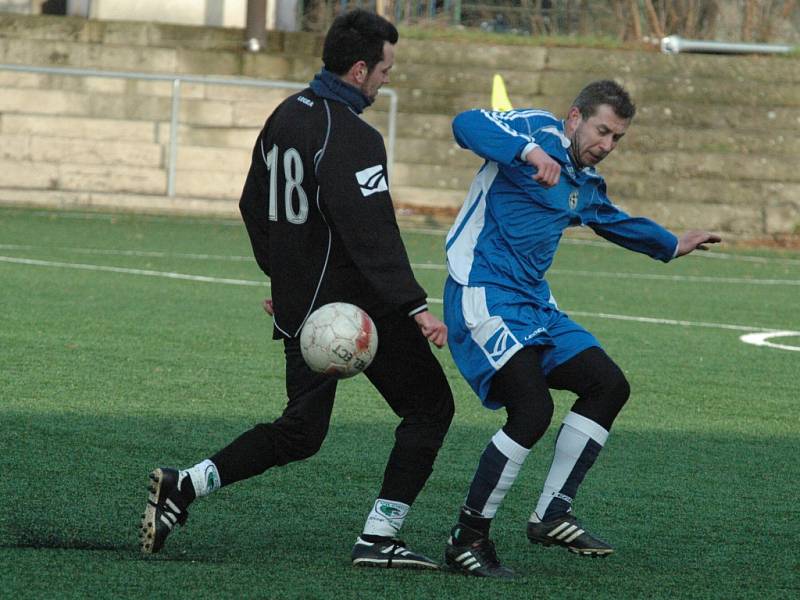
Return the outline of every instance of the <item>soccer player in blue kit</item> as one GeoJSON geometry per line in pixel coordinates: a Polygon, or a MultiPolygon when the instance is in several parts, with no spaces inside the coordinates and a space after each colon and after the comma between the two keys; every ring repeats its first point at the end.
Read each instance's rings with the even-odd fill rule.
{"type": "Polygon", "coordinates": [[[565,228],[583,225],[615,244],[665,262],[720,241],[718,236],[705,231],[690,231],[679,237],[649,219],[629,216],[609,201],[604,180],[593,168],[617,146],[636,112],[628,93],[614,81],[604,80],[590,83],[578,94],[564,121],[543,110],[465,111],[453,120],[456,141],[485,160],[446,239],[448,273],[444,295],[444,311],[450,349],[457,366],[487,409],[506,408],[508,418],[483,451],[464,503],[445,549],[445,563],[449,569],[483,577],[513,577],[513,571],[501,564],[489,535],[490,524],[529,452],[549,426],[554,408],[549,388],[573,391],[578,397],[557,433],[553,460],[541,494],[527,524],[527,536],[532,543],[563,546],[579,555],[604,556],[613,553],[613,547],[585,530],[570,510],[578,488],[606,441],[613,422],[631,392],[625,376],[593,335],[559,310],[545,277],[565,228]]]}

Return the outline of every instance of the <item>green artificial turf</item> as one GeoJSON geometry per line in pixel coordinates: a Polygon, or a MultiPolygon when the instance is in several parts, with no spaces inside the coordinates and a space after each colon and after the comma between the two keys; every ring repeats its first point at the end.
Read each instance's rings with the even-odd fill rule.
{"type": "MultiPolygon", "coordinates": [[[[632,395],[575,503],[576,514],[596,533],[614,543],[617,553],[604,560],[582,559],[561,549],[530,546],[523,533],[550,462],[556,425],[570,407],[571,395],[557,391],[553,425],[531,454],[495,521],[493,533],[501,559],[521,575],[515,581],[486,581],[441,573],[353,569],[348,556],[377,492],[397,420],[363,376],[341,382],[328,439],[317,456],[227,488],[192,505],[189,523],[171,536],[162,554],[144,559],[137,550],[137,524],[145,502],[147,472],[159,465],[188,466],[208,456],[256,423],[275,419],[284,405],[282,351],[259,304],[270,291],[251,256],[244,228],[239,223],[196,219],[0,209],[0,545],[2,595],[11,598],[77,597],[142,598],[788,598],[800,593],[798,479],[800,352],[748,345],[738,339],[751,328],[800,331],[800,254],[714,249],[715,258],[689,257],[664,265],[597,240],[567,237],[548,278],[561,307],[594,332],[631,381],[632,395]]],[[[444,350],[437,352],[455,392],[457,412],[431,478],[407,519],[403,534],[415,549],[439,558],[483,446],[504,421],[504,413],[482,409],[444,350]]],[[[418,277],[441,313],[443,235],[403,230],[418,277]]],[[[800,346],[800,334],[781,338],[783,344],[800,346]]]]}

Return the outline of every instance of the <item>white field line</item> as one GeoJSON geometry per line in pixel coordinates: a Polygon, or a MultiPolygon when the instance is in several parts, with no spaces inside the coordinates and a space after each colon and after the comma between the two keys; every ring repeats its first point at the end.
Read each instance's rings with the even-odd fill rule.
{"type": "Polygon", "coordinates": [[[92,271],[111,272],[125,274],[202,282],[257,287],[269,287],[269,282],[237,279],[231,279],[171,272],[88,264],[59,262],[0,256],[0,262],[37,266],[64,268],[92,271]]]}
{"type": "Polygon", "coordinates": [[[794,346],[785,344],[781,344],[769,341],[770,339],[780,337],[795,337],[800,336],[800,332],[792,331],[775,331],[771,332],[750,333],[739,337],[742,342],[758,346],[765,346],[783,350],[796,351],[800,351],[800,346],[794,346]]]}
{"type": "MultiPolygon", "coordinates": [[[[702,258],[740,261],[770,264],[781,264],[800,265],[800,259],[756,256],[735,254],[713,250],[711,251],[700,251],[694,252],[689,256],[692,258],[702,258]]],[[[621,248],[609,242],[599,240],[579,239],[567,238],[569,239],[562,239],[560,243],[565,243],[571,245],[586,245],[603,248],[620,250],[621,248]]]]}
{"type": "MultiPolygon", "coordinates": [[[[713,250],[706,252],[699,251],[692,253],[691,258],[702,258],[774,264],[800,265],[800,259],[786,258],[775,258],[727,253],[713,250]]],[[[62,218],[112,221],[119,218],[125,214],[100,213],[73,211],[62,212],[38,211],[29,214],[51,218],[55,216],[62,218]]],[[[587,245],[609,249],[621,250],[618,246],[604,240],[572,238],[563,238],[560,243],[571,245],[587,245]]],[[[232,226],[241,227],[242,223],[238,218],[203,219],[190,217],[182,221],[186,223],[232,226]]],[[[420,227],[401,227],[402,232],[445,237],[449,229],[428,228],[420,227]]],[[[148,215],[145,220],[156,222],[172,222],[179,221],[180,217],[148,215]]]]}
{"type": "MultiPolygon", "coordinates": [[[[763,279],[705,276],[633,273],[560,269],[551,269],[548,273],[558,275],[576,275],[586,277],[598,277],[620,279],[632,279],[705,283],[726,283],[740,285],[788,285],[800,286],[800,279],[763,279]]],[[[252,256],[164,252],[154,251],[99,249],[68,247],[59,247],[49,248],[30,245],[0,244],[0,250],[53,250],[72,253],[94,255],[147,257],[152,258],[175,258],[197,260],[236,262],[250,262],[254,260],[252,256]]],[[[420,270],[431,270],[442,271],[446,269],[446,265],[430,263],[412,263],[412,268],[420,270]]]]}
{"type": "MultiPolygon", "coordinates": [[[[698,251],[691,254],[691,258],[702,258],[728,260],[770,264],[777,264],[800,265],[800,259],[788,258],[776,258],[728,253],[713,250],[711,251],[698,251]]],[[[563,238],[559,243],[570,245],[584,245],[616,250],[621,250],[621,248],[610,242],[599,240],[568,238],[563,238]]],[[[400,228],[404,232],[428,235],[439,235],[443,237],[447,235],[447,230],[443,230],[422,228],[400,228]]]]}
{"type": "Polygon", "coordinates": [[[773,328],[768,328],[729,324],[709,322],[701,322],[681,320],[647,317],[642,317],[604,313],[597,313],[578,311],[564,310],[569,315],[609,319],[644,323],[670,325],[676,326],[712,328],[738,331],[753,332],[768,332],[773,333],[779,330],[773,328]]]}
{"type": "Polygon", "coordinates": [[[800,279],[764,279],[706,276],[655,274],[625,273],[581,270],[553,269],[547,273],[570,275],[575,275],[591,277],[601,277],[619,279],[639,279],[684,282],[745,284],[760,285],[800,285],[800,279]]]}
{"type": "Polygon", "coordinates": [[[199,260],[213,260],[231,262],[254,262],[253,256],[221,255],[195,253],[184,253],[153,251],[80,248],[74,247],[45,247],[29,245],[0,244],[0,250],[46,250],[78,254],[118,256],[127,256],[161,258],[175,258],[199,260]]]}
{"type": "Polygon", "coordinates": [[[113,222],[126,217],[135,217],[140,220],[144,220],[148,222],[176,222],[220,226],[228,226],[243,227],[241,219],[234,217],[227,218],[222,216],[215,218],[192,217],[188,216],[182,218],[176,215],[167,215],[163,216],[149,215],[137,215],[130,213],[89,212],[68,210],[63,212],[37,211],[29,213],[34,216],[50,218],[54,217],[77,220],[95,220],[113,222]]]}
{"type": "MultiPolygon", "coordinates": [[[[584,277],[598,277],[620,279],[638,279],[682,282],[748,284],[759,285],[800,285],[800,279],[762,279],[704,276],[655,274],[595,271],[585,270],[557,269],[550,269],[547,274],[566,275],[578,275],[584,277]]],[[[412,263],[413,269],[428,270],[446,270],[446,265],[426,263],[412,263]]]]}
{"type": "MultiPolygon", "coordinates": [[[[269,287],[269,282],[263,281],[223,278],[181,273],[78,263],[73,263],[0,256],[0,262],[36,266],[73,269],[154,277],[210,283],[256,287],[269,287]]],[[[775,344],[765,341],[770,337],[800,335],[800,332],[785,331],[780,329],[730,324],[681,320],[579,311],[567,311],[570,315],[645,323],[690,327],[699,327],[771,334],[766,336],[741,336],[742,342],[790,350],[800,350],[798,347],[775,344]]],[[[428,298],[429,304],[442,304],[443,300],[439,298],[428,298]]]]}

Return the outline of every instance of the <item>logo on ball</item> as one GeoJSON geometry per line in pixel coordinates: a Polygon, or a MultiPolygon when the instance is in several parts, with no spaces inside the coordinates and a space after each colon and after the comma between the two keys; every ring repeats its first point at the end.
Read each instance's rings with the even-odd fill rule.
{"type": "Polygon", "coordinates": [[[315,310],[306,321],[300,334],[300,343],[302,355],[309,368],[314,371],[342,378],[351,377],[361,372],[369,366],[377,351],[378,338],[374,323],[367,313],[355,305],[341,302],[335,302],[323,306],[315,310]]]}

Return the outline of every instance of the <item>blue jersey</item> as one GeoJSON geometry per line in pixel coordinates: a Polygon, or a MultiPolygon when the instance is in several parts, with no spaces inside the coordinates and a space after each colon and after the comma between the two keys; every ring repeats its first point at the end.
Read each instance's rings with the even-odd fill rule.
{"type": "Polygon", "coordinates": [[[616,244],[666,262],[674,257],[678,242],[675,235],[649,219],[630,216],[612,204],[607,195],[605,182],[593,167],[576,168],[569,153],[570,141],[564,134],[564,123],[544,110],[514,110],[506,112],[471,110],[460,114],[453,120],[453,132],[459,145],[472,151],[486,161],[477,174],[446,241],[448,271],[454,281],[464,286],[478,287],[489,286],[512,290],[538,305],[556,305],[544,276],[552,262],[563,231],[568,227],[588,226],[601,236],[616,244]],[[533,179],[536,169],[520,158],[537,145],[562,166],[558,185],[546,188],[533,179]]]}

